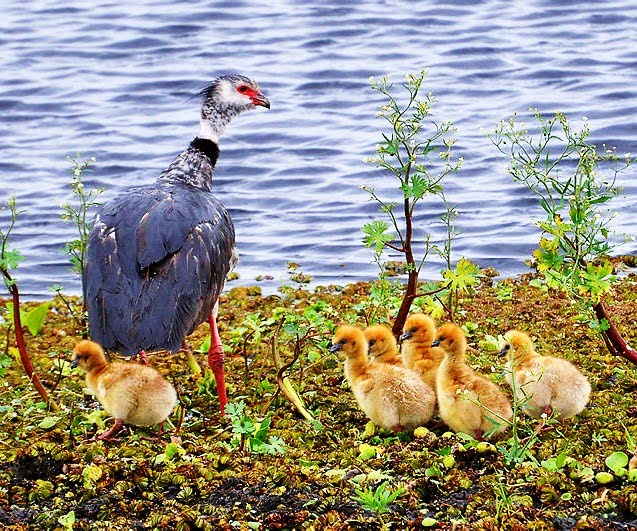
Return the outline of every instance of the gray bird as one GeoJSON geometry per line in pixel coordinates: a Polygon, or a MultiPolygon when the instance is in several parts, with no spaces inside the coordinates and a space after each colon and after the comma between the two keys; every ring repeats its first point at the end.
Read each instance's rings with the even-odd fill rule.
{"type": "Polygon", "coordinates": [[[217,301],[236,255],[234,226],[226,209],[212,194],[212,178],[219,151],[219,137],[228,123],[241,112],[260,106],[270,109],[270,104],[254,80],[238,75],[224,75],[216,79],[198,94],[203,98],[199,135],[175,159],[153,185],[131,188],[99,208],[90,232],[83,278],[83,291],[88,310],[90,338],[107,350],[130,356],[156,350],[176,351],[185,346],[185,338],[207,319],[211,327],[211,345],[208,355],[208,362],[215,375],[222,414],[226,403],[223,351],[216,325],[217,301]]]}

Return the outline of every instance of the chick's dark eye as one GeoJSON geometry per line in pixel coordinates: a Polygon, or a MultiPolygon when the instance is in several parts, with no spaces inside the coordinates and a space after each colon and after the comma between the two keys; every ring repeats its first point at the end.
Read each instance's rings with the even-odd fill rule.
{"type": "Polygon", "coordinates": [[[369,341],[369,346],[373,346],[376,342],[376,341],[377,340],[373,339],[369,341]]]}
{"type": "Polygon", "coordinates": [[[414,333],[415,332],[419,329],[416,327],[412,327],[414,328],[411,328],[410,332],[414,333]]]}
{"type": "Polygon", "coordinates": [[[244,85],[241,85],[238,89],[239,92],[242,93],[246,93],[248,91],[248,87],[244,85]]]}

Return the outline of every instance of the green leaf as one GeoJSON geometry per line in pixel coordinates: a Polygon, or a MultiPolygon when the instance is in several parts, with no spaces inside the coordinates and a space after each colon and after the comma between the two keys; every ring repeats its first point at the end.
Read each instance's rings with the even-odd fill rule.
{"type": "Polygon", "coordinates": [[[168,460],[172,460],[176,457],[186,454],[186,450],[178,444],[172,442],[167,444],[164,453],[168,460]]]}
{"type": "Polygon", "coordinates": [[[397,154],[399,149],[398,144],[398,140],[394,138],[390,138],[383,134],[384,142],[380,144],[378,148],[377,147],[377,152],[381,154],[388,154],[394,156],[397,154]]]}
{"type": "Polygon", "coordinates": [[[49,429],[55,426],[60,419],[60,417],[56,416],[46,416],[38,425],[38,427],[42,429],[49,429]]]}
{"type": "Polygon", "coordinates": [[[479,267],[471,262],[471,261],[463,257],[457,262],[455,270],[447,270],[443,272],[443,277],[451,282],[450,289],[464,291],[468,291],[468,288],[476,284],[478,280],[477,276],[480,271],[479,267]]]}
{"type": "Polygon", "coordinates": [[[614,472],[615,472],[627,466],[629,461],[627,454],[621,451],[615,451],[606,458],[605,461],[606,466],[614,472]]]}
{"type": "Polygon", "coordinates": [[[10,271],[17,268],[20,262],[24,261],[24,256],[20,252],[15,250],[5,249],[4,253],[0,261],[0,269],[10,271]]]}
{"type": "Polygon", "coordinates": [[[365,234],[363,240],[363,244],[367,247],[373,247],[375,253],[380,254],[383,250],[385,244],[394,240],[394,236],[390,233],[387,232],[389,228],[388,224],[383,221],[374,221],[365,224],[362,229],[365,234]]]}
{"type": "Polygon", "coordinates": [[[23,325],[26,325],[31,335],[36,336],[40,333],[47,312],[51,303],[47,301],[39,305],[35,308],[25,313],[23,317],[23,325]]]}
{"type": "Polygon", "coordinates": [[[411,177],[411,183],[403,183],[400,187],[404,194],[404,197],[407,198],[422,199],[426,193],[431,192],[431,188],[428,181],[421,176],[416,174],[411,177]]]}
{"type": "Polygon", "coordinates": [[[599,472],[595,475],[595,479],[597,483],[602,484],[602,485],[607,484],[613,481],[614,477],[613,475],[607,472],[599,472]]]}
{"type": "Polygon", "coordinates": [[[73,527],[76,521],[76,519],[74,511],[70,511],[70,512],[66,514],[59,517],[57,522],[65,528],[71,530],[73,527]]]}
{"type": "Polygon", "coordinates": [[[267,432],[271,424],[271,420],[272,420],[270,416],[266,416],[259,426],[255,433],[254,432],[253,438],[259,441],[263,442],[266,440],[267,432]]]}

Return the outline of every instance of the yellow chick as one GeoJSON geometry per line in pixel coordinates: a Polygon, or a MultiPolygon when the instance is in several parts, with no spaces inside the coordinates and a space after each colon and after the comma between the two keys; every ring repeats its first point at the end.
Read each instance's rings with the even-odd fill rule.
{"type": "Polygon", "coordinates": [[[466,362],[466,338],[462,329],[450,322],[440,327],[437,331],[433,346],[439,346],[445,351],[445,357],[441,363],[437,377],[437,394],[440,418],[454,431],[466,433],[477,439],[482,439],[487,431],[491,436],[504,431],[513,415],[511,403],[497,385],[475,372],[466,362]],[[502,425],[493,431],[498,424],[502,425]],[[495,419],[495,424],[489,419],[495,419]]]}
{"type": "Polygon", "coordinates": [[[178,399],[174,387],[153,368],[131,362],[124,363],[118,362],[109,363],[100,345],[91,341],[83,340],[78,343],[73,352],[73,367],[78,366],[86,372],[86,383],[105,410],[114,417],[115,423],[112,428],[96,437],[96,440],[113,440],[114,436],[122,429],[124,424],[130,424],[138,426],[160,425],[160,434],[163,423],[171,413],[178,399]]]}
{"type": "Polygon", "coordinates": [[[508,377],[510,385],[515,387],[516,395],[523,401],[522,410],[531,417],[538,418],[545,412],[548,416],[554,411],[561,417],[566,419],[575,416],[583,410],[589,399],[591,387],[586,377],[572,364],[566,360],[550,356],[543,356],[536,353],[531,338],[524,332],[512,330],[505,334],[499,354],[508,354],[508,377]]]}
{"type": "Polygon", "coordinates": [[[436,328],[433,319],[425,314],[411,314],[405,322],[401,338],[404,342],[402,346],[402,358],[404,366],[416,372],[422,380],[436,390],[436,378],[438,369],[444,357],[444,351],[440,348],[431,346],[435,338],[436,328]]]}
{"type": "Polygon", "coordinates": [[[404,368],[377,362],[370,362],[368,354],[368,344],[362,331],[352,326],[342,326],[336,331],[331,348],[332,352],[342,351],[346,357],[344,367],[345,375],[361,409],[374,423],[382,428],[396,432],[406,430],[412,430],[427,423],[433,415],[435,403],[435,396],[432,390],[412,372],[404,368]]]}
{"type": "Polygon", "coordinates": [[[369,355],[372,361],[397,366],[403,366],[402,358],[398,349],[396,340],[390,329],[384,325],[377,325],[368,327],[363,332],[368,343],[369,351],[369,355]]]}

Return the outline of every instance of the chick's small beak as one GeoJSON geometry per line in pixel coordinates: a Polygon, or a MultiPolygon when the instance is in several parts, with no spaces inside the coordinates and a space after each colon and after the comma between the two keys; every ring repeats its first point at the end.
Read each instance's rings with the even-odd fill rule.
{"type": "Polygon", "coordinates": [[[412,337],[412,333],[409,331],[405,331],[400,337],[399,339],[402,341],[406,340],[412,337]]]}
{"type": "Polygon", "coordinates": [[[262,106],[268,109],[270,109],[270,103],[267,97],[266,97],[259,91],[254,94],[251,98],[252,103],[256,106],[262,106]]]}
{"type": "Polygon", "coordinates": [[[507,344],[501,348],[499,352],[499,356],[503,356],[507,354],[510,349],[510,345],[507,344]]]}
{"type": "Polygon", "coordinates": [[[431,345],[432,347],[436,347],[440,345],[440,341],[441,340],[437,339],[433,341],[431,345]]]}
{"type": "Polygon", "coordinates": [[[332,344],[329,348],[329,351],[332,353],[336,352],[340,350],[342,346],[340,343],[334,343],[336,344],[332,344]]]}
{"type": "Polygon", "coordinates": [[[73,368],[76,368],[78,365],[78,358],[74,358],[71,363],[71,367],[73,368]]]}

